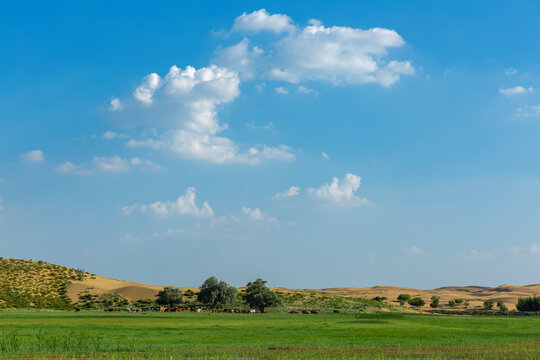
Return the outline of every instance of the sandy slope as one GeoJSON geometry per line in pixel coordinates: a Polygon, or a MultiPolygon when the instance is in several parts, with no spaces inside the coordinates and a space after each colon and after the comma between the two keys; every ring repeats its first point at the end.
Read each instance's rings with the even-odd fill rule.
{"type": "MultiPolygon", "coordinates": [[[[82,281],[77,281],[73,280],[68,283],[67,294],[71,299],[73,303],[78,301],[79,292],[87,291],[93,294],[114,293],[120,295],[129,300],[132,301],[143,299],[154,299],[158,292],[164,288],[161,286],[149,285],[104,277],[95,275],[95,279],[87,278],[82,281]]],[[[197,290],[196,288],[178,287],[184,291],[188,289],[197,290]]]]}
{"type": "MultiPolygon", "coordinates": [[[[467,286],[461,287],[451,286],[430,290],[423,290],[403,287],[381,286],[376,286],[368,288],[351,288],[345,287],[321,289],[304,289],[300,290],[280,288],[282,291],[295,292],[311,291],[341,296],[371,298],[376,296],[387,297],[390,302],[398,304],[397,296],[403,293],[422,298],[426,301],[425,309],[428,309],[431,296],[440,296],[441,309],[450,309],[447,302],[458,297],[470,302],[469,308],[481,308],[485,299],[502,300],[511,309],[515,309],[515,305],[519,297],[535,295],[540,295],[540,284],[517,286],[505,284],[494,288],[477,286],[467,286]]],[[[154,299],[156,295],[164,286],[148,285],[98,276],[93,279],[88,278],[82,281],[71,281],[68,285],[68,295],[74,302],[78,301],[78,294],[86,290],[94,294],[109,293],[114,293],[122,296],[131,301],[142,299],[154,299]]],[[[196,292],[197,288],[178,287],[183,290],[191,289],[196,292]]],[[[463,309],[463,306],[458,306],[457,309],[463,309]]]]}

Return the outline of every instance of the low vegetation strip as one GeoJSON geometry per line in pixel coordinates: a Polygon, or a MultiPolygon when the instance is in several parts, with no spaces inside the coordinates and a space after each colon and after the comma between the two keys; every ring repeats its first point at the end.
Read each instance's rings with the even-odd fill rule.
{"type": "Polygon", "coordinates": [[[235,314],[204,312],[156,313],[106,313],[94,311],[69,312],[61,311],[5,311],[0,311],[0,353],[6,358],[160,358],[305,358],[424,358],[535,359],[540,357],[540,317],[469,317],[384,313],[323,313],[306,315],[277,312],[250,314],[235,314]]]}

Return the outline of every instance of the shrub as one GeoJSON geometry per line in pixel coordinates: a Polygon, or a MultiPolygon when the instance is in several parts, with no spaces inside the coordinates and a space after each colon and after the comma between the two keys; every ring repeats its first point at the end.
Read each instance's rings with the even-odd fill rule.
{"type": "Polygon", "coordinates": [[[465,301],[463,299],[459,298],[458,298],[454,300],[456,304],[461,304],[465,301]]]}
{"type": "Polygon", "coordinates": [[[497,307],[498,307],[500,311],[505,312],[509,311],[508,310],[508,309],[504,302],[502,301],[498,301],[497,303],[497,307]]]}
{"type": "Polygon", "coordinates": [[[402,300],[407,301],[411,299],[411,296],[408,294],[400,294],[397,298],[398,300],[402,300]]]}
{"type": "Polygon", "coordinates": [[[453,308],[456,304],[455,300],[450,300],[448,303],[449,306],[453,308]]]}
{"type": "Polygon", "coordinates": [[[372,300],[379,301],[383,301],[388,299],[387,297],[383,297],[377,296],[373,298],[372,299],[372,300]]]}
{"type": "Polygon", "coordinates": [[[417,298],[413,298],[409,300],[408,299],[408,304],[415,307],[420,307],[425,305],[425,301],[422,299],[418,297],[417,298]]]}
{"type": "Polygon", "coordinates": [[[489,310],[491,310],[493,308],[494,302],[492,299],[487,299],[489,300],[484,301],[483,306],[484,304],[484,309],[489,310]]]}
{"type": "Polygon", "coordinates": [[[518,302],[516,306],[519,311],[540,311],[540,296],[536,296],[532,297],[522,297],[518,299],[518,302]]]}
{"type": "Polygon", "coordinates": [[[440,301],[440,297],[438,296],[432,296],[431,299],[430,307],[433,308],[438,308],[439,306],[440,301]]]}

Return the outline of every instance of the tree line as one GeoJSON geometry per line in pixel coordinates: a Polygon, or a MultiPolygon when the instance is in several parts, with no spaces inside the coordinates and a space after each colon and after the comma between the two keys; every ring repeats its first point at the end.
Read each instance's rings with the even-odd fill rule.
{"type": "MultiPolygon", "coordinates": [[[[210,308],[221,308],[234,304],[238,298],[238,290],[224,281],[220,281],[214,276],[207,279],[201,286],[197,297],[197,301],[210,308]]],[[[241,298],[250,308],[263,312],[266,308],[281,305],[282,301],[280,297],[266,286],[267,282],[259,278],[253,282],[249,282],[246,286],[241,298]]],[[[180,289],[171,287],[166,287],[158,293],[156,303],[165,306],[174,307],[183,303],[183,293],[180,289]]]]}

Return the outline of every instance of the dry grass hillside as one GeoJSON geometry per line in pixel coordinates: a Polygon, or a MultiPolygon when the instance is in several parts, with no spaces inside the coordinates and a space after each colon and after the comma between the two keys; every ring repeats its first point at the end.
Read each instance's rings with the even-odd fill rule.
{"type": "MultiPolygon", "coordinates": [[[[97,305],[112,306],[122,306],[135,303],[140,300],[154,300],[157,294],[163,287],[113,279],[88,273],[80,270],[38,261],[0,258],[0,307],[24,307],[68,309],[73,307],[92,308],[97,305]]],[[[503,301],[510,310],[514,309],[519,297],[540,295],[540,284],[523,286],[503,285],[496,287],[465,286],[461,287],[450,286],[431,290],[423,290],[403,287],[377,286],[366,288],[351,288],[345,287],[321,289],[297,289],[275,288],[286,301],[289,306],[303,306],[321,304],[341,304],[349,308],[363,308],[374,303],[362,302],[361,299],[386,298],[381,309],[392,309],[400,305],[397,297],[401,294],[408,294],[412,297],[421,297],[426,303],[424,309],[430,309],[429,304],[432,296],[440,296],[440,309],[450,309],[457,310],[482,308],[485,300],[503,301]],[[452,308],[448,305],[449,300],[463,299],[452,308]]],[[[187,301],[194,301],[198,288],[178,287],[188,294],[187,301]]]]}

